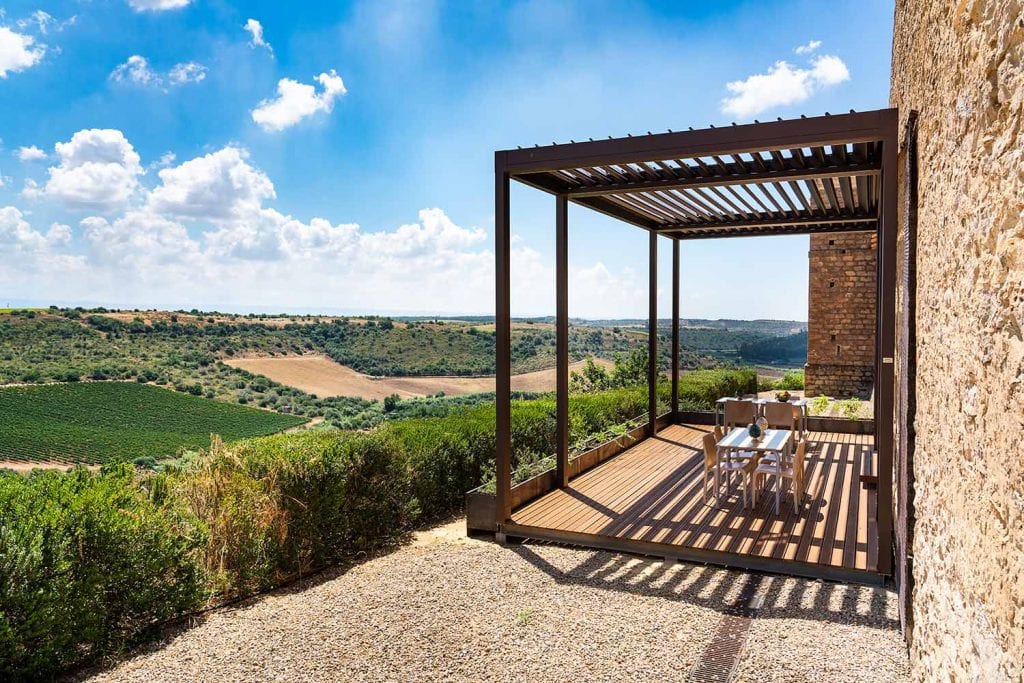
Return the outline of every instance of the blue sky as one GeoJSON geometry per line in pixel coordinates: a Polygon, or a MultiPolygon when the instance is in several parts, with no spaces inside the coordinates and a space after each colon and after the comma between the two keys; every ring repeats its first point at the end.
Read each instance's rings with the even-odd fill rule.
{"type": "MultiPolygon", "coordinates": [[[[890,2],[635,3],[631,2],[472,2],[240,3],[200,0],[89,0],[58,2],[0,2],[0,248],[10,255],[0,273],[0,304],[94,304],[147,307],[449,313],[493,312],[493,150],[577,139],[887,106],[892,10],[890,2]]],[[[777,237],[683,244],[683,314],[692,317],[806,317],[806,237],[777,237]]],[[[575,207],[570,213],[571,315],[642,316],[646,310],[646,234],[575,207]]],[[[521,187],[513,192],[514,310],[520,314],[552,313],[553,199],[521,187]]],[[[668,241],[663,243],[661,310],[668,314],[668,241]]]]}

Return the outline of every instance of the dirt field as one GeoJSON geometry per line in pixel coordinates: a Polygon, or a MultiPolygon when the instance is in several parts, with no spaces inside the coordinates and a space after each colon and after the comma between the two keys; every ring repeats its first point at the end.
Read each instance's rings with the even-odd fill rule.
{"type": "MultiPolygon", "coordinates": [[[[348,396],[379,400],[394,393],[404,398],[431,395],[441,391],[449,395],[494,391],[494,377],[425,376],[421,377],[390,377],[378,378],[365,375],[322,356],[308,355],[283,357],[225,359],[228,365],[263,375],[279,383],[295,387],[319,397],[348,396]]],[[[512,388],[516,391],[553,391],[555,387],[555,373],[554,368],[512,376],[512,388]]],[[[584,361],[570,365],[571,370],[583,367],[584,361]]],[[[611,362],[599,360],[597,362],[610,366],[611,362]]]]}

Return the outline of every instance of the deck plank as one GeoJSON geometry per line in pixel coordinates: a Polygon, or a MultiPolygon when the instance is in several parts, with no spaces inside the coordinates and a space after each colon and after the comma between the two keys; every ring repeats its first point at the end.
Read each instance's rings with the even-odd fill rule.
{"type": "Polygon", "coordinates": [[[753,508],[744,508],[739,485],[723,493],[720,507],[714,503],[713,483],[708,485],[708,502],[704,503],[702,438],[710,429],[705,426],[670,425],[656,435],[573,479],[567,488],[550,492],[512,512],[514,524],[618,539],[659,543],[695,549],[813,563],[842,569],[874,571],[878,561],[877,532],[869,516],[874,513],[874,500],[860,484],[858,473],[863,455],[874,447],[870,436],[810,432],[804,497],[795,514],[788,479],[784,483],[779,516],[774,513],[774,477],[768,477],[753,508]]]}

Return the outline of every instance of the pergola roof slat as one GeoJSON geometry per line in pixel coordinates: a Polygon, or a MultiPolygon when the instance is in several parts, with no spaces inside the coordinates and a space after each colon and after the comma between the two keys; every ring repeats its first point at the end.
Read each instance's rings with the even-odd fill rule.
{"type": "Polygon", "coordinates": [[[659,134],[503,151],[496,154],[496,162],[511,178],[564,197],[569,200],[645,228],[683,230],[679,237],[818,232],[826,229],[867,229],[878,218],[879,186],[877,179],[882,169],[882,139],[878,132],[893,115],[887,110],[659,134]],[[856,217],[857,223],[841,222],[856,217]]]}

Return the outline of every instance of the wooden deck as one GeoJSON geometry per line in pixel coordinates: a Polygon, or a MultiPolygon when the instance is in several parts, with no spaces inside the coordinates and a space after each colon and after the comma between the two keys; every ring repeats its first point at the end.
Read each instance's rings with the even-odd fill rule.
{"type": "Polygon", "coordinates": [[[811,432],[806,466],[806,491],[798,513],[794,513],[787,480],[779,516],[774,513],[774,479],[769,476],[753,509],[743,507],[739,485],[722,495],[720,508],[714,502],[713,481],[708,484],[708,502],[704,504],[701,440],[711,427],[700,425],[672,425],[620,455],[573,479],[567,488],[555,490],[513,511],[512,523],[503,526],[507,534],[782,573],[877,583],[878,541],[875,519],[876,491],[862,487],[860,477],[863,461],[873,451],[872,436],[811,432]]]}

